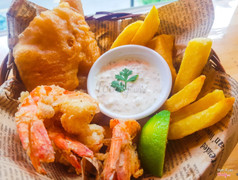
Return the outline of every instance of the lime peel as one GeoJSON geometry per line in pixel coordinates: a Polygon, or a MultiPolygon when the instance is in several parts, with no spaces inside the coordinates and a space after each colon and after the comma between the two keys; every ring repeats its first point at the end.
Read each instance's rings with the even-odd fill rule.
{"type": "Polygon", "coordinates": [[[144,126],[141,133],[139,145],[138,150],[139,148],[139,153],[143,168],[150,173],[155,176],[157,176],[161,177],[163,174],[163,168],[165,155],[169,125],[170,121],[170,112],[166,110],[163,110],[155,115],[151,118],[149,120],[144,126]]]}

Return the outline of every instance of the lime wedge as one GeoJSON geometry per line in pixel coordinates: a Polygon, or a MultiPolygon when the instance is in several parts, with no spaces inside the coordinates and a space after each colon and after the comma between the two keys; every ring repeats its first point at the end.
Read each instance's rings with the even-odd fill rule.
{"type": "Polygon", "coordinates": [[[170,120],[170,112],[166,110],[163,110],[149,119],[149,120],[144,126],[141,133],[139,145],[138,149],[142,165],[145,171],[149,172],[150,173],[155,176],[161,177],[163,174],[163,169],[167,139],[168,131],[170,120]]]}

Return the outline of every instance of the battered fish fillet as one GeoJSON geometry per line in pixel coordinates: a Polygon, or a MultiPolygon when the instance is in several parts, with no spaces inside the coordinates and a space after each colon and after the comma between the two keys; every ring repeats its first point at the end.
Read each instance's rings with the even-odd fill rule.
{"type": "Polygon", "coordinates": [[[65,2],[69,3],[70,7],[73,8],[75,9],[73,10],[75,10],[82,15],[84,15],[83,8],[82,9],[82,4],[81,0],[61,0],[60,3],[65,2]]]}
{"type": "Polygon", "coordinates": [[[28,91],[30,91],[39,85],[50,85],[54,84],[59,86],[68,90],[73,90],[78,86],[80,81],[82,86],[86,80],[86,77],[92,65],[100,55],[99,48],[93,34],[85,21],[84,17],[80,14],[66,2],[62,2],[59,6],[51,11],[50,10],[42,12],[39,16],[36,16],[30,24],[19,37],[19,41],[14,49],[13,55],[15,59],[15,62],[21,78],[28,91]]]}

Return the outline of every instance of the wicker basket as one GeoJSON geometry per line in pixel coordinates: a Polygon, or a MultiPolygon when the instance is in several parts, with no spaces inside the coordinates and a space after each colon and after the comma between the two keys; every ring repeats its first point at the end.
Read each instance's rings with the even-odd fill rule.
{"type": "MultiPolygon", "coordinates": [[[[8,54],[3,61],[0,68],[0,85],[9,79],[10,72],[12,71],[13,73],[13,78],[14,76],[17,80],[21,81],[15,65],[13,61],[13,63],[9,62],[9,59],[8,54]]],[[[209,57],[209,62],[216,71],[225,72],[225,71],[222,65],[221,64],[219,57],[217,55],[214,50],[212,50],[209,57]]],[[[133,16],[132,14],[126,13],[106,13],[107,15],[100,19],[98,19],[103,21],[106,20],[111,20],[111,19],[115,20],[123,18],[129,18],[133,16]]],[[[89,20],[95,17],[88,17],[88,21],[89,20]]],[[[134,15],[137,16],[139,15],[134,15]]]]}

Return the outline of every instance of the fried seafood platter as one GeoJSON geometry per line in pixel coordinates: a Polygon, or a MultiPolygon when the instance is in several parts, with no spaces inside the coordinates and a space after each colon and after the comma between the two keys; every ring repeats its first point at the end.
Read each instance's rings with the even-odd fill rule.
{"type": "Polygon", "coordinates": [[[32,20],[29,25],[19,36],[19,40],[14,49],[13,54],[20,77],[27,90],[21,93],[18,109],[15,115],[17,130],[23,147],[30,159],[33,166],[38,173],[47,174],[47,170],[42,165],[46,163],[58,162],[64,165],[68,171],[84,178],[86,174],[95,179],[114,180],[128,180],[132,178],[141,178],[148,175],[163,177],[167,141],[181,139],[215,124],[225,117],[232,109],[235,98],[226,96],[222,90],[218,89],[200,95],[207,77],[202,73],[211,53],[212,41],[207,38],[195,38],[190,40],[186,47],[181,63],[179,67],[174,67],[174,36],[167,34],[159,34],[160,23],[159,12],[154,5],[144,19],[133,22],[124,28],[111,45],[111,49],[100,57],[100,51],[95,36],[91,31],[84,17],[81,2],[77,0],[65,0],[60,2],[58,7],[43,12],[32,20]],[[142,48],[148,53],[159,57],[167,70],[166,80],[171,82],[166,95],[161,94],[164,85],[161,78],[163,74],[153,65],[139,57],[125,56],[121,59],[114,59],[103,64],[93,80],[89,78],[92,71],[104,55],[113,52],[120,51],[123,47],[142,48]],[[148,116],[139,118],[131,118],[133,114],[138,114],[154,106],[155,100],[165,98],[164,102],[154,109],[148,116]],[[121,119],[116,115],[108,115],[102,111],[102,106],[109,107],[118,114],[122,113],[121,119]],[[97,85],[92,91],[86,91],[87,78],[91,81],[95,81],[97,85]],[[101,125],[102,120],[108,124],[101,125]]]}

